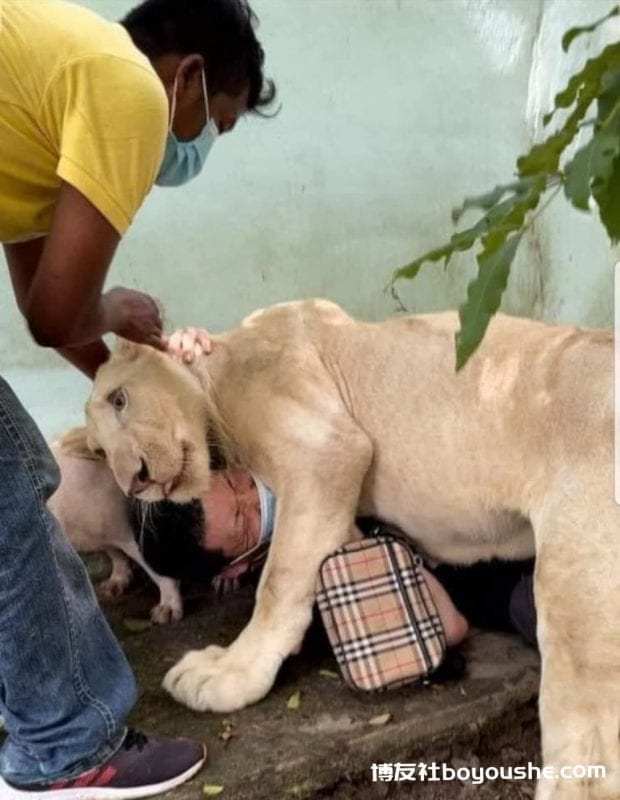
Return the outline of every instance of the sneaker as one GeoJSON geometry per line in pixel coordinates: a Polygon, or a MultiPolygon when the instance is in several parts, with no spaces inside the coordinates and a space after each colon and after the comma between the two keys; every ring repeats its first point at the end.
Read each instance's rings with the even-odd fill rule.
{"type": "Polygon", "coordinates": [[[204,744],[188,740],[146,735],[130,729],[117,753],[106,763],[69,780],[59,780],[44,784],[14,786],[0,778],[0,799],[5,800],[129,800],[148,797],[165,792],[183,783],[195,775],[206,760],[206,748],[204,744]]]}

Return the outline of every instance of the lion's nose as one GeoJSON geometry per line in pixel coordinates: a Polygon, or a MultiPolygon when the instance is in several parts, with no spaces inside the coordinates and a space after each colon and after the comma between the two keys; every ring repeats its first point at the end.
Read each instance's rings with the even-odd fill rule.
{"type": "Polygon", "coordinates": [[[130,491],[132,495],[138,495],[147,489],[153,482],[150,477],[148,467],[145,460],[142,457],[140,460],[141,468],[134,476],[131,482],[130,491]]]}

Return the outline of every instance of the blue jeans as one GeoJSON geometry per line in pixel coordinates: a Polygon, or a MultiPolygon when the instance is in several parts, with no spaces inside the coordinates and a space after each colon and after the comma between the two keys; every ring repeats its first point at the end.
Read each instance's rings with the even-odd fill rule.
{"type": "Polygon", "coordinates": [[[0,774],[12,784],[42,783],[57,778],[70,778],[104,762],[120,747],[125,733],[124,721],[137,696],[133,674],[98,605],[83,564],[45,504],[59,484],[59,470],[39,430],[4,380],[0,379],[0,713],[4,718],[8,737],[0,751],[0,774]]]}

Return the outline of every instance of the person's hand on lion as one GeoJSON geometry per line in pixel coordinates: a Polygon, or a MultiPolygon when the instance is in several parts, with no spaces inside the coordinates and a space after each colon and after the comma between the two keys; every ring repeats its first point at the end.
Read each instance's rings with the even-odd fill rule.
{"type": "Polygon", "coordinates": [[[137,343],[149,345],[159,350],[166,350],[166,345],[162,337],[162,320],[160,310],[155,300],[147,294],[134,290],[121,287],[115,287],[102,296],[102,303],[106,330],[115,333],[116,335],[137,343]]]}
{"type": "Polygon", "coordinates": [[[210,335],[206,329],[191,326],[176,330],[170,337],[164,336],[163,341],[169,354],[179,361],[186,364],[192,363],[194,359],[204,355],[210,354],[212,350],[212,343],[210,335]]]}

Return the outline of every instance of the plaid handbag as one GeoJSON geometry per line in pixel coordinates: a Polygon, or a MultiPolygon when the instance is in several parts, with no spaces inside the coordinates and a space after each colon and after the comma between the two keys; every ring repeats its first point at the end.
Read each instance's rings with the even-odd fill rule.
{"type": "Polygon", "coordinates": [[[446,647],[445,635],[441,621],[420,567],[422,561],[400,537],[381,535],[348,544],[328,556],[320,566],[317,589],[317,603],[334,653],[345,681],[351,688],[368,691],[395,688],[423,678],[437,668],[444,658],[446,647]]]}

